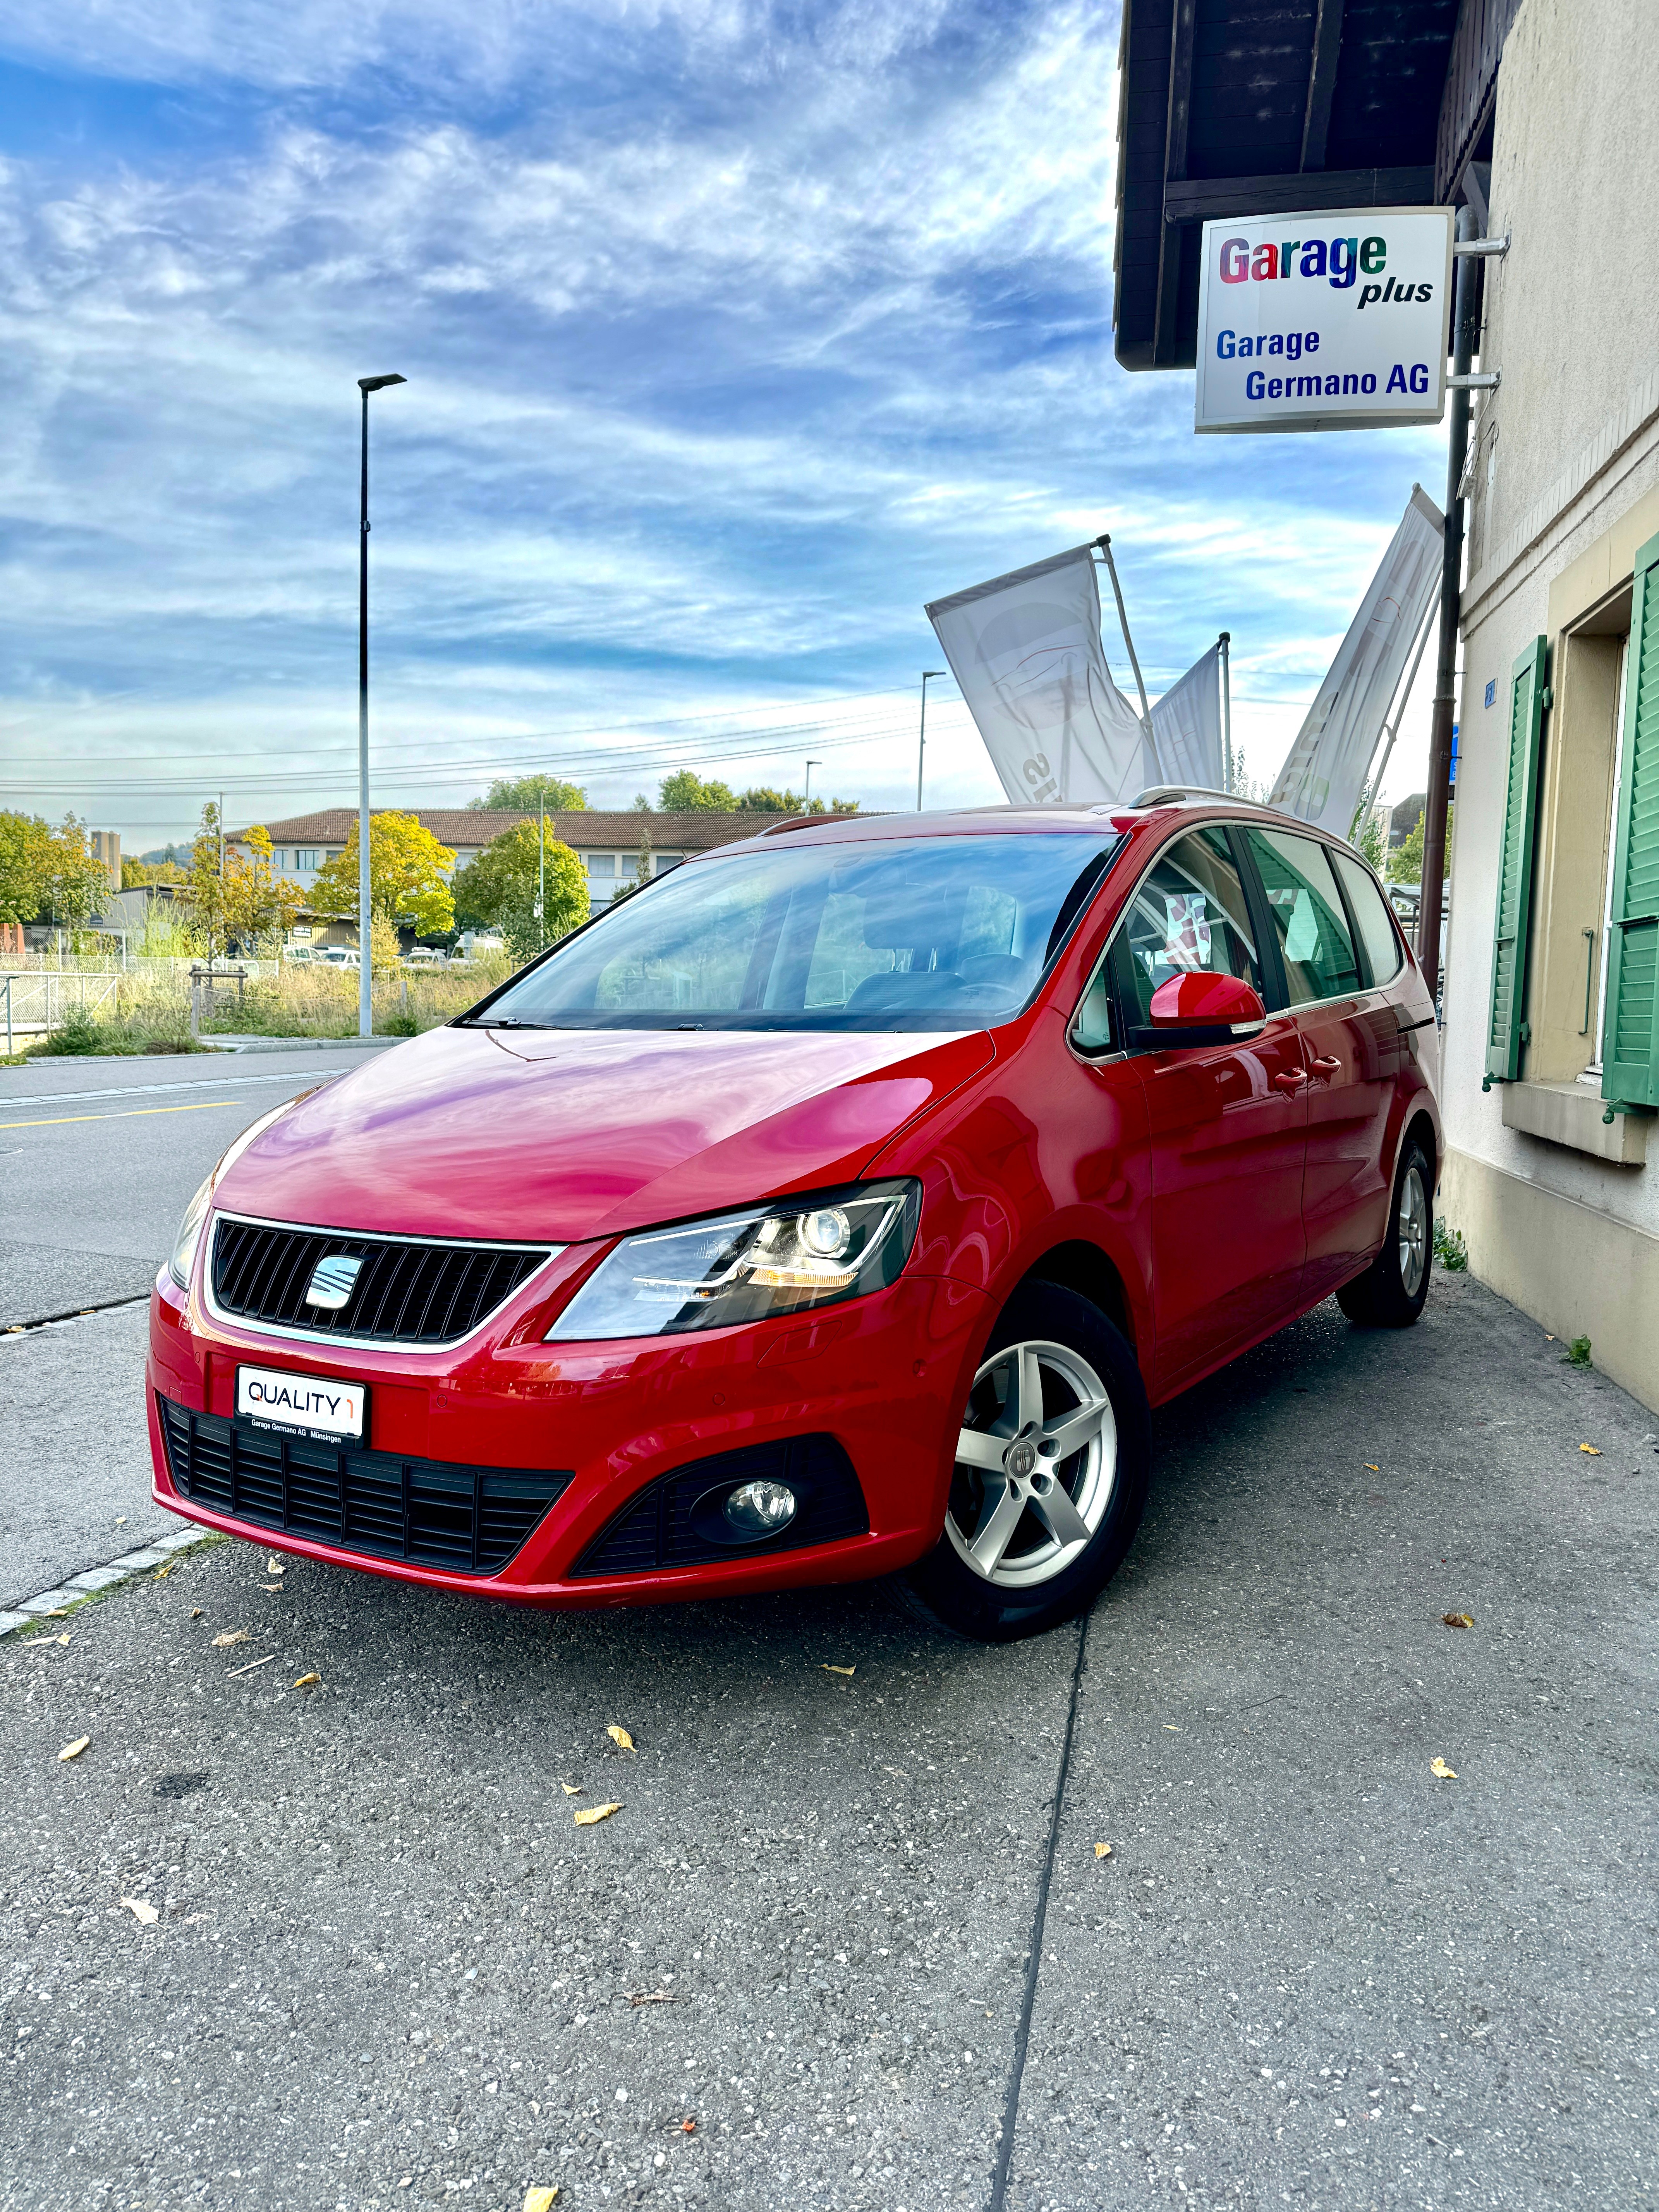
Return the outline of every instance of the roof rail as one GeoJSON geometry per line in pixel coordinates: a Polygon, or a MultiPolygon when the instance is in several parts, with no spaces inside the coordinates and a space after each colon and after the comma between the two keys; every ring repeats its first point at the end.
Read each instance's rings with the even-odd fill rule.
{"type": "Polygon", "coordinates": [[[1223,799],[1237,799],[1240,795],[1212,787],[1188,785],[1164,785],[1146,788],[1129,803],[1132,808],[1137,809],[1188,798],[1214,797],[1223,799]]]}

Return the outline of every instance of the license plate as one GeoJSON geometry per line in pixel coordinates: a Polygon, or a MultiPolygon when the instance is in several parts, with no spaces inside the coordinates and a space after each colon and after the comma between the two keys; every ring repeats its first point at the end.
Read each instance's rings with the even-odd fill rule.
{"type": "Polygon", "coordinates": [[[280,1430],[315,1438],[362,1440],[366,1425],[367,1386],[280,1370],[243,1366],[237,1370],[236,1413],[258,1427],[280,1430]]]}

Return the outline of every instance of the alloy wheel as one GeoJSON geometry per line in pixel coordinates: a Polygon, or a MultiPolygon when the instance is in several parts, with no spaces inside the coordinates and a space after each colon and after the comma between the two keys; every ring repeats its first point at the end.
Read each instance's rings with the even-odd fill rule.
{"type": "Polygon", "coordinates": [[[1117,1476],[1117,1432],[1110,1398],[1096,1370],[1077,1352],[1056,1342],[1027,1341],[1007,1347],[984,1362],[975,1377],[959,1439],[945,1527],[957,1554],[978,1577],[996,1586],[1024,1589],[1048,1581],[1075,1562],[1106,1517],[1117,1476]]]}
{"type": "Polygon", "coordinates": [[[1408,1297],[1414,1297],[1423,1280],[1427,1261],[1429,1206],[1422,1171],[1415,1163],[1407,1169],[1401,1188],[1398,1221],[1399,1262],[1402,1286],[1408,1297]]]}

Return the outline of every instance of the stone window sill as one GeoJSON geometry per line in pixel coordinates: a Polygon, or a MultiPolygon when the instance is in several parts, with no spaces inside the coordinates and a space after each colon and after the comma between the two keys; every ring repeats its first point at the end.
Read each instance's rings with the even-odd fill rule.
{"type": "Polygon", "coordinates": [[[1581,1084],[1569,1080],[1552,1083],[1516,1082],[1502,1085],[1502,1118],[1504,1127],[1621,1165],[1642,1166],[1645,1161],[1650,1115],[1636,1114],[1616,1114],[1610,1124],[1602,1119],[1606,1105],[1599,1095],[1581,1084]]]}

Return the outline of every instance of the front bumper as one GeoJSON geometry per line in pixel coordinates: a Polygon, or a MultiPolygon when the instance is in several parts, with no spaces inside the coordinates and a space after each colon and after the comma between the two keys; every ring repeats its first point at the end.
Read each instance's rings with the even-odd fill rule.
{"type": "Polygon", "coordinates": [[[494,1317],[484,1334],[449,1352],[342,1348],[244,1328],[210,1316],[163,1273],[153,1297],[147,1393],[155,1501],[186,1518],[281,1549],[404,1580],[538,1606],[595,1607],[862,1579],[896,1571],[932,1548],[941,1526],[956,1430],[990,1314],[984,1294],[952,1280],[905,1275],[888,1289],[818,1313],[701,1334],[580,1346],[543,1342],[549,1312],[568,1294],[567,1267],[556,1262],[556,1280],[544,1277],[494,1317]],[[558,1494],[498,1571],[457,1571],[425,1559],[391,1559],[221,1511],[175,1487],[163,1429],[165,1405],[234,1424],[237,1368],[245,1363],[368,1385],[368,1454],[410,1467],[491,1475],[533,1471],[559,1475],[558,1494]],[[805,1545],[626,1572],[606,1571],[587,1557],[632,1499],[693,1462],[805,1437],[830,1438],[850,1462],[867,1513],[868,1532],[805,1545]]]}

